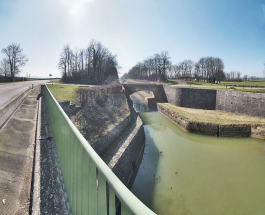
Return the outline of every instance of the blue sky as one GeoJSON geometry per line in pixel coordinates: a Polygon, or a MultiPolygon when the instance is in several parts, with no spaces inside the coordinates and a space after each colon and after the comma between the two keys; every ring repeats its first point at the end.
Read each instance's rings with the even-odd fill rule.
{"type": "MultiPolygon", "coordinates": [[[[91,39],[99,40],[114,53],[118,55],[118,60],[121,67],[120,74],[127,72],[133,65],[147,57],[163,50],[168,50],[173,63],[177,63],[185,59],[196,61],[201,57],[210,56],[220,57],[225,62],[225,71],[239,71],[243,74],[261,76],[265,59],[265,0],[151,0],[28,0],[0,0],[0,49],[13,42],[20,44],[29,58],[29,62],[23,69],[22,75],[29,73],[33,76],[47,77],[50,72],[55,76],[61,76],[57,66],[59,55],[64,45],[69,44],[73,49],[86,47],[91,39]]],[[[0,53],[0,60],[5,56],[0,53]]]]}

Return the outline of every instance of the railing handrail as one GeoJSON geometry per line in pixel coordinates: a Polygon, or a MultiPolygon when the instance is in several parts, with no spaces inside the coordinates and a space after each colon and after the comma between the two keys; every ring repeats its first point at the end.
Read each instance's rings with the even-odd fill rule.
{"type": "Polygon", "coordinates": [[[138,199],[120,180],[111,170],[106,164],[94,150],[87,141],[65,113],[48,88],[46,84],[45,86],[51,97],[66,120],[66,121],[71,128],[82,145],[98,169],[102,174],[105,178],[109,185],[113,190],[120,201],[125,207],[130,214],[143,215],[155,215],[155,213],[151,210],[138,199]]]}

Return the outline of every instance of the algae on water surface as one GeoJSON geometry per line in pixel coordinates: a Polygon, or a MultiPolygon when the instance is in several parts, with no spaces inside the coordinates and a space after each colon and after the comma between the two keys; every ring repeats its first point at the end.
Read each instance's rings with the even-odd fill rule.
{"type": "Polygon", "coordinates": [[[132,188],[133,193],[149,207],[158,214],[205,215],[209,214],[214,215],[222,215],[220,214],[235,215],[250,214],[261,215],[265,214],[265,141],[252,138],[220,138],[200,135],[184,132],[167,119],[157,112],[140,113],[145,124],[146,144],[143,160],[132,188]],[[157,154],[162,151],[161,155],[157,154]]]}

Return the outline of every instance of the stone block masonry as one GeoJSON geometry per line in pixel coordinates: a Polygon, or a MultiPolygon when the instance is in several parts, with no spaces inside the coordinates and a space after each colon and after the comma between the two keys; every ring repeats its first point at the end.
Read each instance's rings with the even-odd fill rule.
{"type": "Polygon", "coordinates": [[[118,124],[111,130],[109,131],[105,134],[99,138],[95,141],[90,143],[94,150],[101,156],[103,152],[109,145],[112,141],[118,137],[129,124],[131,121],[131,115],[128,115],[125,119],[118,124]]]}
{"type": "Polygon", "coordinates": [[[218,110],[240,114],[261,117],[265,117],[265,93],[236,92],[236,91],[216,90],[202,89],[184,88],[174,87],[166,85],[164,87],[167,98],[169,103],[176,106],[192,108],[200,109],[213,110],[218,110]]]}
{"type": "Polygon", "coordinates": [[[200,109],[213,110],[216,108],[216,90],[193,89],[187,88],[181,88],[165,85],[164,88],[167,98],[168,102],[171,104],[178,106],[192,108],[200,109]]]}
{"type": "Polygon", "coordinates": [[[232,125],[219,125],[219,136],[222,137],[250,137],[251,135],[251,125],[236,125],[230,124],[232,125]]]}
{"type": "Polygon", "coordinates": [[[167,102],[167,97],[165,93],[164,86],[160,84],[123,84],[123,86],[125,89],[125,91],[127,98],[132,94],[139,91],[143,91],[152,92],[157,102],[167,102]]]}
{"type": "Polygon", "coordinates": [[[236,113],[248,115],[253,116],[265,117],[265,94],[263,93],[253,93],[243,92],[227,91],[219,90],[217,91],[216,100],[216,110],[221,110],[223,111],[236,113]]]}
{"type": "Polygon", "coordinates": [[[102,158],[106,163],[123,183],[124,183],[127,187],[133,174],[140,159],[140,155],[144,148],[145,138],[143,126],[143,123],[139,115],[136,120],[137,121],[132,121],[130,125],[126,129],[117,139],[113,141],[105,151],[102,158]]]}

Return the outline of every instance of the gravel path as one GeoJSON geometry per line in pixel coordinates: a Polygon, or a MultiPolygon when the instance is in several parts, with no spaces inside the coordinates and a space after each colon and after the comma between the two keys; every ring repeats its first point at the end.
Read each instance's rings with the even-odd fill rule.
{"type": "Polygon", "coordinates": [[[47,111],[44,98],[42,98],[41,101],[40,120],[39,118],[38,123],[39,128],[37,133],[36,158],[34,185],[33,210],[32,214],[37,215],[41,214],[54,215],[69,215],[62,184],[60,179],[60,175],[58,162],[54,143],[53,139],[43,140],[44,137],[52,137],[52,133],[48,118],[47,111]]]}

